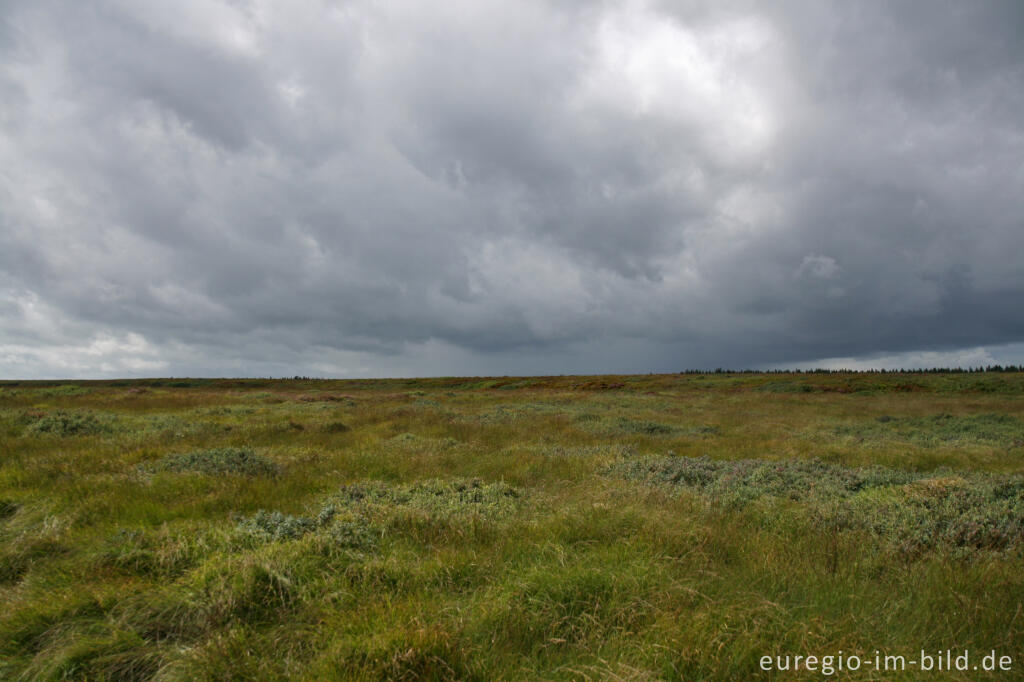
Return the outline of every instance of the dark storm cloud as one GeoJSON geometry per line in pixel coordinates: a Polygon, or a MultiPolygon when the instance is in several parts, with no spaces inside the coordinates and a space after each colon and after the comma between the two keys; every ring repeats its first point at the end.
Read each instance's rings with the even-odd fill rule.
{"type": "Polygon", "coordinates": [[[1024,340],[1022,251],[1024,247],[1024,12],[1018,3],[656,3],[489,3],[183,2],[42,2],[6,2],[0,13],[0,375],[155,373],[262,374],[402,374],[674,370],[692,366],[744,366],[879,357],[881,364],[991,358],[988,348],[1024,340]]]}

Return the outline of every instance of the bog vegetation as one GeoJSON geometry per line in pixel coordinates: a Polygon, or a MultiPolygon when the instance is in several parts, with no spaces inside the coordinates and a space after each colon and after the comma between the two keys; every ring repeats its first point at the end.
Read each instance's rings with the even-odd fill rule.
{"type": "Polygon", "coordinates": [[[964,649],[1005,653],[1024,666],[1024,373],[724,373],[647,376],[350,381],[286,380],[152,380],[105,382],[0,382],[0,679],[190,680],[195,679],[743,679],[772,676],[758,669],[760,656],[964,649]]]}

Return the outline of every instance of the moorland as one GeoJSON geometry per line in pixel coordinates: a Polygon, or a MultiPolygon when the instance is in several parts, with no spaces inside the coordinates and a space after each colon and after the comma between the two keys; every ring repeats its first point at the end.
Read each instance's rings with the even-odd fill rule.
{"type": "MultiPolygon", "coordinates": [[[[900,653],[953,649],[1012,655],[1016,677],[1024,660],[1024,373],[720,373],[657,375],[354,380],[172,379],[0,383],[0,679],[685,679],[820,678],[822,674],[765,672],[758,663],[765,654],[900,653]]],[[[860,672],[853,677],[907,680],[915,675],[860,672]]],[[[972,677],[952,670],[933,678],[972,677]]]]}

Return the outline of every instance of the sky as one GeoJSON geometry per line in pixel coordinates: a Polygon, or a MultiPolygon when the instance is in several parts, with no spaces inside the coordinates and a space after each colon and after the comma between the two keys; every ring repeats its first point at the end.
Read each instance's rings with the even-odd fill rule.
{"type": "Polygon", "coordinates": [[[1024,5],[1018,1],[766,2],[455,0],[441,3],[355,0],[0,0],[0,378],[91,378],[148,376],[415,376],[673,372],[691,368],[912,367],[1024,363],[1024,5]]]}

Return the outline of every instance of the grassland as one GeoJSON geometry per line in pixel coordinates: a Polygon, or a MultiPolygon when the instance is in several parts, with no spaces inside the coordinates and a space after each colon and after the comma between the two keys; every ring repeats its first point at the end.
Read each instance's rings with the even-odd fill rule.
{"type": "MultiPolygon", "coordinates": [[[[1001,678],[1021,678],[1024,664],[1024,374],[741,374],[357,381],[185,380],[0,384],[0,679],[689,679],[820,678],[820,673],[765,673],[758,666],[763,654],[905,653],[951,649],[1013,656],[1013,670],[1001,678]]],[[[913,679],[913,672],[883,674],[862,670],[859,679],[913,679]]],[[[977,672],[921,675],[974,680],[977,672]]]]}

